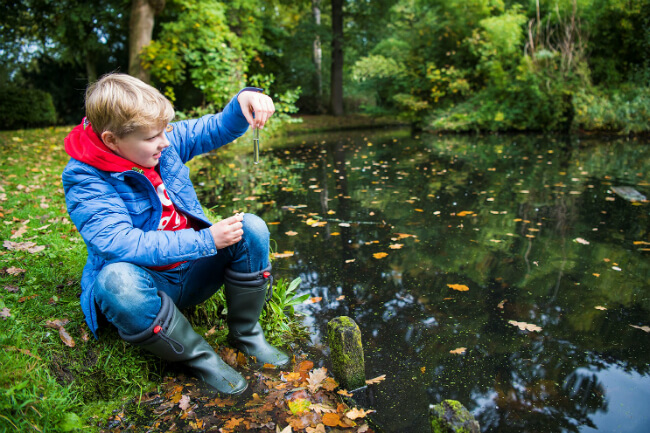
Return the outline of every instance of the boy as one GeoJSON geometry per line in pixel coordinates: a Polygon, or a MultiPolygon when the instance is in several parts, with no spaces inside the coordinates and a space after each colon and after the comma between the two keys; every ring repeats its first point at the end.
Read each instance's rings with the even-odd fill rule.
{"type": "Polygon", "coordinates": [[[196,156],[224,145],[244,134],[248,126],[263,127],[274,111],[273,101],[259,89],[246,88],[228,103],[222,113],[170,124],[175,113],[169,101],[154,88],[126,74],[108,74],[87,88],[85,101],[86,117],[65,139],[65,150],[72,157],[62,174],[68,213],[87,245],[88,257],[82,276],[81,306],[88,325],[96,338],[100,313],[116,327],[125,341],[144,348],[163,359],[182,363],[197,377],[221,393],[238,394],[246,390],[247,382],[238,372],[223,362],[206,341],[194,331],[179,309],[198,304],[209,298],[224,284],[228,310],[229,342],[258,362],[280,366],[289,362],[289,357],[266,341],[258,320],[272,282],[269,260],[269,233],[265,223],[252,214],[238,214],[212,225],[202,211],[184,163],[196,156]]]}

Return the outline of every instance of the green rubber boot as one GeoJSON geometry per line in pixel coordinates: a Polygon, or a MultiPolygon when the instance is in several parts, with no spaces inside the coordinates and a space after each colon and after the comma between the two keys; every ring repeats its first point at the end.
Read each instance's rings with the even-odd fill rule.
{"type": "Polygon", "coordinates": [[[188,369],[191,374],[222,394],[235,395],[244,392],[248,385],[244,377],[226,363],[217,355],[212,347],[198,334],[194,330],[187,320],[177,308],[169,296],[159,291],[162,302],[161,308],[152,325],[146,330],[134,335],[127,335],[119,332],[120,336],[126,341],[134,345],[139,346],[167,361],[183,363],[188,369]]]}
{"type": "Polygon", "coordinates": [[[252,273],[238,273],[226,268],[224,285],[228,312],[227,321],[229,328],[228,342],[248,356],[256,357],[256,364],[271,364],[277,367],[283,366],[289,363],[290,359],[288,355],[268,343],[264,336],[262,328],[258,321],[263,307],[267,299],[267,293],[272,294],[272,285],[271,266],[269,265],[265,270],[252,273]]]}

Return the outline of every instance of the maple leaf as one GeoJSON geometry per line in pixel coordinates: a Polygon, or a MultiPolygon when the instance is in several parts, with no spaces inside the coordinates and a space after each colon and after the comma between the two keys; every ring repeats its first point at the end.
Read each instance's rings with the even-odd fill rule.
{"type": "Polygon", "coordinates": [[[385,374],[380,376],[379,376],[372,379],[366,380],[366,384],[370,385],[373,384],[377,384],[385,380],[386,376],[385,374]]]}
{"type": "Polygon", "coordinates": [[[308,388],[310,392],[315,393],[322,385],[323,380],[327,377],[327,369],[324,367],[311,371],[307,380],[308,384],[309,382],[308,388]]]}
{"type": "Polygon", "coordinates": [[[469,290],[468,286],[459,284],[448,284],[446,285],[454,290],[461,291],[469,291],[469,290]]]}
{"type": "Polygon", "coordinates": [[[529,324],[524,322],[519,322],[512,320],[508,321],[508,323],[512,325],[517,327],[522,330],[538,332],[542,330],[542,328],[533,324],[529,324]]]}

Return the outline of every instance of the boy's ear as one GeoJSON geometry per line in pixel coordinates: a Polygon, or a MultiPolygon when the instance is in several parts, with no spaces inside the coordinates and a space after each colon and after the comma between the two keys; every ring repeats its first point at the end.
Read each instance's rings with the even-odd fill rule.
{"type": "Polygon", "coordinates": [[[115,134],[110,131],[103,131],[100,137],[103,142],[110,150],[115,151],[116,151],[118,147],[117,144],[117,138],[115,134]]]}

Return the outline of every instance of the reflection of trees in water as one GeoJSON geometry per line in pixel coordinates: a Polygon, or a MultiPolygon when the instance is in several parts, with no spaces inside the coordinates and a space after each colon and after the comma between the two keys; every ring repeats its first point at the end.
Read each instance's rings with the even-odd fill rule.
{"type": "MultiPolygon", "coordinates": [[[[614,363],[627,371],[649,372],[650,344],[627,325],[644,323],[650,309],[644,294],[648,288],[648,267],[641,255],[632,253],[619,239],[646,239],[648,231],[647,215],[604,200],[607,187],[596,179],[622,163],[596,161],[600,150],[561,149],[581,165],[558,162],[567,155],[550,154],[542,144],[519,139],[517,144],[495,153],[458,138],[456,143],[447,142],[432,150],[415,141],[394,149],[375,140],[372,149],[341,139],[322,147],[299,146],[286,157],[271,158],[264,176],[272,182],[263,192],[250,186],[250,173],[233,183],[243,196],[258,194],[277,204],[257,207],[267,221],[279,221],[276,231],[298,230],[301,236],[283,240],[282,249],[296,250],[295,260],[273,264],[282,273],[303,278],[303,287],[324,300],[308,308],[315,331],[324,336],[327,320],[338,315],[351,315],[362,328],[369,375],[389,373],[385,384],[377,389],[378,415],[392,431],[416,431],[424,422],[428,403],[454,397],[475,411],[485,431],[577,431],[579,425],[589,425],[591,414],[609,409],[602,387],[592,369],[602,369],[614,363]],[[338,220],[353,221],[373,211],[378,224],[337,227],[335,223],[316,229],[302,225],[300,212],[280,211],[282,205],[305,203],[304,215],[313,212],[325,217],[331,208],[338,220]],[[630,274],[624,280],[612,271],[598,279],[590,277],[604,258],[627,264],[630,274]],[[395,231],[415,234],[401,250],[386,250],[395,231]],[[508,324],[508,320],[526,321],[543,327],[540,333],[525,333],[508,324]],[[471,291],[460,294],[447,289],[447,283],[467,283],[471,291]],[[319,194],[306,190],[310,178],[318,178],[319,194]],[[572,239],[589,234],[590,246],[577,245],[572,239]],[[449,351],[461,346],[468,347],[466,356],[450,355],[449,351]],[[475,215],[461,218],[450,214],[470,209],[475,215]],[[380,250],[390,254],[379,261],[371,255],[380,250]],[[592,307],[607,303],[606,314],[592,307]]],[[[628,163],[639,164],[627,155],[628,163]]]]}

